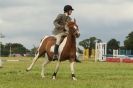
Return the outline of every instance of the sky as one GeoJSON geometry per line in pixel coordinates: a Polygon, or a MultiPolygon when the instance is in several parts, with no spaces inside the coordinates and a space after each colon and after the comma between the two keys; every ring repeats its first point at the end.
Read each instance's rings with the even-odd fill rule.
{"type": "Polygon", "coordinates": [[[39,45],[40,41],[43,37],[47,35],[51,35],[54,28],[53,22],[56,17],[59,13],[63,13],[63,9],[65,5],[71,5],[74,9],[73,13],[72,13],[71,17],[76,19],[79,27],[81,36],[77,39],[77,43],[80,41],[94,36],[100,39],[104,42],[108,42],[110,39],[114,38],[119,41],[120,41],[121,45],[123,45],[123,42],[128,34],[133,31],[133,0],[0,0],[0,31],[4,36],[5,34],[5,38],[1,38],[0,40],[3,44],[10,43],[19,43],[23,44],[26,48],[30,49],[34,47],[35,45],[36,47],[39,45]]]}

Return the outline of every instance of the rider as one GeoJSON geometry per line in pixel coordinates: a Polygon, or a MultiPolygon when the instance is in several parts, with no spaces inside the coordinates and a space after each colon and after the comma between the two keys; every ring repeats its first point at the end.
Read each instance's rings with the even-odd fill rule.
{"type": "Polygon", "coordinates": [[[61,42],[62,35],[63,36],[67,35],[67,32],[65,28],[66,22],[71,21],[71,19],[70,15],[71,15],[73,10],[74,10],[71,5],[65,5],[64,8],[64,14],[59,14],[55,20],[54,19],[54,23],[55,29],[54,27],[53,34],[54,34],[56,38],[56,42],[54,50],[53,60],[57,60],[58,58],[58,49],[61,42]]]}

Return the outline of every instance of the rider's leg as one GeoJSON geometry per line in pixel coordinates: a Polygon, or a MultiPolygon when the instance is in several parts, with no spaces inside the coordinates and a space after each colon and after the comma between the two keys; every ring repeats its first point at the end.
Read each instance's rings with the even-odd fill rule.
{"type": "Polygon", "coordinates": [[[53,60],[58,60],[58,49],[61,42],[62,35],[63,36],[67,34],[65,33],[60,33],[55,36],[56,38],[56,42],[54,50],[53,60]]]}
{"type": "Polygon", "coordinates": [[[61,35],[59,34],[55,36],[56,38],[56,43],[54,49],[54,51],[53,60],[57,60],[58,58],[58,50],[60,43],[61,39],[61,35]]]}
{"type": "Polygon", "coordinates": [[[54,53],[53,57],[53,61],[58,59],[58,51],[59,45],[55,44],[54,53]]]}

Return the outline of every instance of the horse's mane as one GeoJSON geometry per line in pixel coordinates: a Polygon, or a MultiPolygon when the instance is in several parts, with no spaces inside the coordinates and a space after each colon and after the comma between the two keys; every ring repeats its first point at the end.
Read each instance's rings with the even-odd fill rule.
{"type": "Polygon", "coordinates": [[[70,29],[74,27],[75,23],[76,22],[70,21],[67,23],[67,25],[70,29]]]}

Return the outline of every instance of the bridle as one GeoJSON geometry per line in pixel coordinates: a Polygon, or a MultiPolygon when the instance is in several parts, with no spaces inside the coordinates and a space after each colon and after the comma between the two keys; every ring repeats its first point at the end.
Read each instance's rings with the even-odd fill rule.
{"type": "Polygon", "coordinates": [[[72,24],[70,24],[71,26],[72,27],[69,26],[68,28],[68,25],[69,23],[66,23],[67,26],[64,28],[68,31],[72,30],[74,32],[72,32],[75,37],[78,38],[80,35],[79,28],[77,24],[76,25],[76,20],[74,18],[74,22],[72,21],[71,20],[72,24]]]}
{"type": "Polygon", "coordinates": [[[77,24],[75,22],[74,29],[74,34],[77,39],[80,35],[79,28],[77,24]]]}

